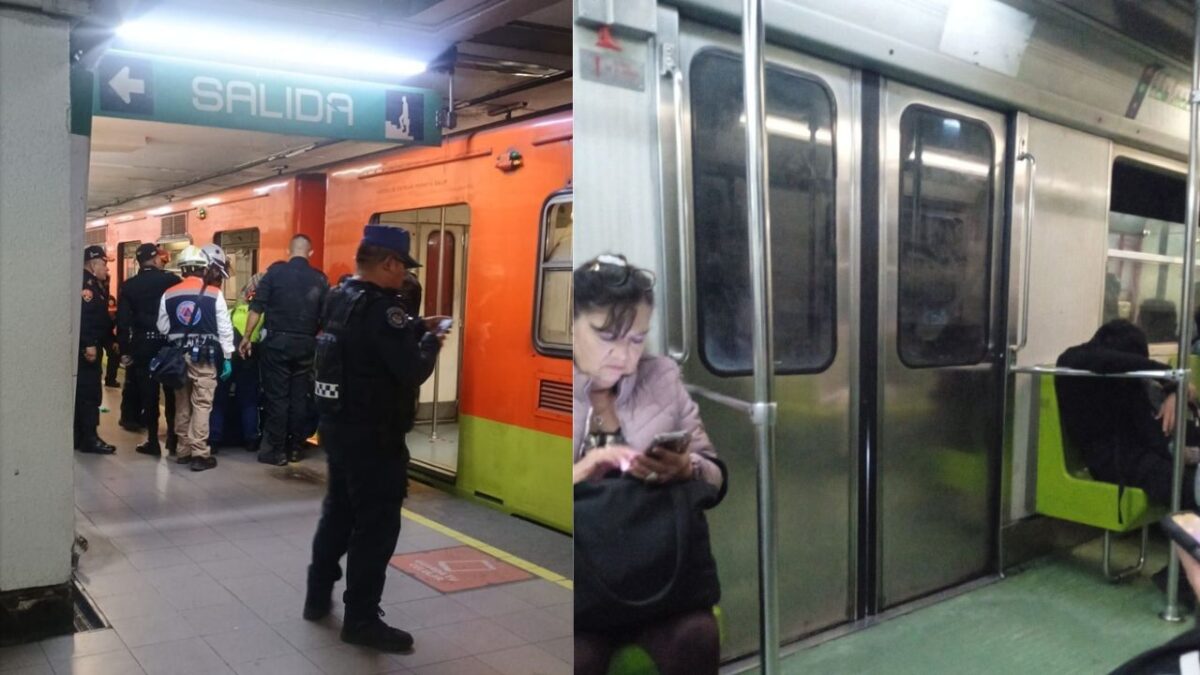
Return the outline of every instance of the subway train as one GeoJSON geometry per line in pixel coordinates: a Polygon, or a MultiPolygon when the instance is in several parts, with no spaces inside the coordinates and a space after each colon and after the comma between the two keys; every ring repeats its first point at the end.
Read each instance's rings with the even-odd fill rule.
{"type": "Polygon", "coordinates": [[[317,246],[311,262],[334,282],[353,271],[354,252],[365,224],[375,222],[409,230],[423,290],[422,315],[450,315],[454,322],[434,373],[421,390],[417,428],[409,436],[413,473],[453,491],[566,533],[572,529],[569,483],[570,363],[570,276],[573,221],[572,162],[572,116],[568,108],[446,136],[441,146],[394,149],[300,174],[263,181],[148,210],[110,214],[89,224],[86,243],[104,245],[114,259],[109,272],[116,288],[138,269],[133,255],[139,243],[156,242],[175,256],[191,242],[221,244],[231,261],[231,275],[223,289],[232,304],[250,276],[285,258],[289,241],[294,234],[307,234],[317,246]]]}
{"type": "MultiPolygon", "coordinates": [[[[801,644],[929,602],[1030,558],[1046,521],[1036,517],[1039,382],[1019,367],[1051,363],[1066,347],[1086,341],[1103,321],[1121,316],[1142,325],[1162,360],[1174,356],[1180,323],[1193,317],[1181,305],[1190,64],[1085,15],[1075,2],[769,0],[765,2],[765,107],[770,225],[767,249],[774,347],[779,630],[783,643],[801,644]]],[[[655,272],[658,282],[651,348],[678,360],[730,476],[728,497],[707,515],[723,589],[724,661],[751,655],[758,649],[759,587],[755,431],[744,410],[754,397],[751,293],[740,1],[662,0],[638,4],[603,27],[585,14],[577,18],[576,182],[582,227],[575,248],[579,261],[612,250],[655,272]]]]}

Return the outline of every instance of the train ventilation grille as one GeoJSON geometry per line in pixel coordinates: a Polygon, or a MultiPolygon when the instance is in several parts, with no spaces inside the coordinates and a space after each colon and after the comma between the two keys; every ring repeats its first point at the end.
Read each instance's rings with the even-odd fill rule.
{"type": "Polygon", "coordinates": [[[570,384],[555,381],[541,380],[539,390],[538,407],[543,410],[567,414],[572,413],[572,388],[570,384]]]}

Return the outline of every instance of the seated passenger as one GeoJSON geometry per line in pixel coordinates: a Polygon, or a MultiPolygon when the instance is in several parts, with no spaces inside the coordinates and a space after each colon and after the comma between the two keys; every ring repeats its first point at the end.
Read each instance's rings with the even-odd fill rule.
{"type": "MultiPolygon", "coordinates": [[[[1174,428],[1176,404],[1173,381],[1158,383],[1146,380],[1114,378],[1059,376],[1055,382],[1063,429],[1067,439],[1080,451],[1093,479],[1141,488],[1153,503],[1164,505],[1170,504],[1173,464],[1170,443],[1174,428]],[[1166,393],[1160,406],[1153,402],[1166,393]]],[[[1140,328],[1126,320],[1116,319],[1101,326],[1089,342],[1069,348],[1058,359],[1057,366],[1109,374],[1145,370],[1168,370],[1169,366],[1149,358],[1147,338],[1140,328]]],[[[1183,508],[1195,508],[1194,466],[1187,466],[1184,477],[1183,508]]]]}
{"type": "MultiPolygon", "coordinates": [[[[573,341],[574,349],[574,483],[598,479],[619,470],[652,485],[683,481],[707,481],[724,496],[725,472],[704,429],[697,406],[684,387],[678,366],[669,358],[643,354],[652,315],[654,277],[650,273],[628,264],[623,256],[603,255],[578,267],[574,273],[573,341]],[[691,436],[685,453],[651,445],[657,434],[685,431],[691,436]]],[[[710,606],[608,634],[575,629],[575,673],[604,675],[615,650],[628,642],[643,646],[663,674],[716,675],[719,663],[718,627],[710,606]]]]}

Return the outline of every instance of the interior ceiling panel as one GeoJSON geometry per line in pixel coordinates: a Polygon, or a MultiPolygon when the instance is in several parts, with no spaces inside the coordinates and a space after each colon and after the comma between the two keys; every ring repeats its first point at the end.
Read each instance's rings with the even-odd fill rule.
{"type": "MultiPolygon", "coordinates": [[[[237,3],[271,9],[280,17],[321,15],[338,17],[348,25],[373,24],[372,32],[387,27],[393,39],[420,24],[435,25],[438,39],[451,40],[438,48],[456,46],[458,56],[453,77],[453,92],[458,121],[456,132],[569,104],[571,100],[571,0],[343,0],[333,3],[322,0],[259,0],[237,3]],[[545,78],[548,82],[524,88],[545,78]]],[[[99,117],[94,120],[88,196],[89,219],[186,200],[217,190],[299,172],[397,147],[391,144],[350,141],[99,117]]],[[[400,82],[404,85],[434,89],[446,97],[450,89],[448,72],[432,70],[400,82]]],[[[219,17],[223,0],[207,3],[219,17]]],[[[151,3],[159,8],[175,2],[151,3]]],[[[179,0],[179,4],[197,4],[191,0],[179,0]]],[[[427,39],[432,31],[427,27],[422,29],[427,39]]]]}
{"type": "Polygon", "coordinates": [[[1192,52],[1193,12],[1190,0],[1053,0],[1057,4],[1068,8],[1190,67],[1192,52]]]}

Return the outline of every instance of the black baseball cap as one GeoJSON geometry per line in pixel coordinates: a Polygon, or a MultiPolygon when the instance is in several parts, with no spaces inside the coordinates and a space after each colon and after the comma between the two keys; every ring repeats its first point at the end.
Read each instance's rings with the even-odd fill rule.
{"type": "Polygon", "coordinates": [[[106,254],[104,248],[99,245],[92,245],[85,248],[84,255],[84,262],[88,262],[95,259],[102,259],[106,261],[110,260],[106,254]]]}
{"type": "Polygon", "coordinates": [[[362,244],[368,244],[391,250],[400,258],[407,268],[411,269],[421,267],[420,263],[415,260],[410,254],[410,234],[404,229],[373,224],[368,224],[364,229],[362,244]]]}
{"type": "Polygon", "coordinates": [[[150,243],[142,243],[136,250],[135,256],[138,263],[146,262],[158,256],[159,252],[157,245],[150,243]]]}

